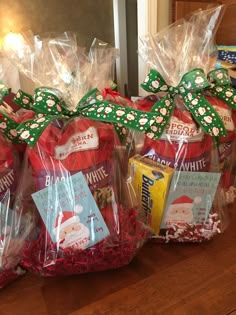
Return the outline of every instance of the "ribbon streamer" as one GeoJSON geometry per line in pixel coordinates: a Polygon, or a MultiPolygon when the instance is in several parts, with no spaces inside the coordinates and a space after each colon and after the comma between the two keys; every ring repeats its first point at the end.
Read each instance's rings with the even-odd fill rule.
{"type": "Polygon", "coordinates": [[[214,70],[210,71],[207,76],[208,79],[211,84],[212,85],[208,88],[209,92],[226,103],[228,106],[235,110],[236,108],[236,89],[232,88],[232,83],[227,69],[223,69],[214,70]]]}
{"type": "MultiPolygon", "coordinates": [[[[9,117],[5,112],[0,110],[0,129],[6,138],[8,138],[11,142],[16,143],[22,143],[22,142],[19,138],[19,136],[16,129],[19,125],[19,123],[15,121],[15,120],[9,117]]],[[[11,89],[5,85],[4,84],[3,82],[0,82],[0,105],[2,102],[3,98],[11,93],[11,89]]]]}
{"type": "Polygon", "coordinates": [[[156,125],[151,125],[147,134],[151,139],[159,139],[169,121],[174,108],[175,98],[176,95],[180,95],[183,99],[186,107],[190,112],[197,122],[206,133],[212,136],[217,137],[226,135],[225,127],[219,115],[209,102],[202,96],[202,91],[210,87],[210,85],[205,77],[203,70],[197,68],[186,73],[182,78],[177,86],[173,87],[167,84],[159,72],[153,69],[149,73],[145,81],[141,84],[142,88],[149,92],[156,93],[161,92],[165,92],[167,93],[165,97],[155,103],[151,111],[159,114],[161,118],[157,121],[156,119],[156,125]]]}

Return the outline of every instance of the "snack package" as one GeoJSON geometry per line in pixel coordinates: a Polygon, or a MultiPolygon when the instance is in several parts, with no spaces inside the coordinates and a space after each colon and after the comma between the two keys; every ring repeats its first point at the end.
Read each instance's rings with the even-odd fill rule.
{"type": "Polygon", "coordinates": [[[234,202],[236,195],[236,186],[235,179],[236,171],[235,156],[236,150],[235,152],[236,146],[235,148],[236,143],[235,122],[235,111],[230,107],[222,100],[214,96],[209,94],[205,97],[212,105],[219,114],[221,118],[225,125],[227,132],[227,136],[219,139],[218,151],[219,157],[220,169],[222,173],[221,181],[223,189],[225,190],[226,202],[227,204],[231,204],[234,202]]]}
{"type": "Polygon", "coordinates": [[[14,204],[17,194],[17,187],[19,184],[21,166],[19,153],[14,146],[4,135],[0,134],[0,202],[0,289],[15,279],[24,272],[19,266],[21,258],[21,252],[25,242],[33,226],[33,220],[28,214],[24,213],[19,209],[18,210],[14,208],[14,204]]]}
{"type": "Polygon", "coordinates": [[[19,125],[16,118],[11,109],[4,101],[6,96],[11,90],[1,83],[0,92],[0,166],[0,288],[2,288],[20,275],[24,273],[22,269],[19,266],[22,249],[25,243],[26,238],[28,237],[33,226],[33,218],[27,213],[22,211],[22,209],[16,209],[14,203],[17,197],[17,188],[20,183],[21,165],[21,158],[19,148],[22,148],[22,142],[20,143],[16,130],[17,126],[19,125]]]}
{"type": "MultiPolygon", "coordinates": [[[[141,153],[143,166],[137,166],[136,174],[130,169],[132,175],[132,183],[136,183],[138,172],[145,176],[144,171],[148,164],[147,159],[151,160],[152,168],[149,172],[150,178],[150,183],[154,182],[153,186],[148,188],[149,198],[149,204],[153,206],[158,203],[156,199],[160,191],[160,187],[166,186],[165,194],[159,197],[159,205],[152,209],[151,222],[151,227],[158,226],[158,230],[153,229],[153,238],[162,242],[199,242],[210,239],[215,235],[224,231],[227,225],[226,200],[225,180],[226,174],[222,172],[219,154],[221,139],[227,144],[227,126],[222,119],[222,116],[207,96],[206,91],[212,95],[217,87],[214,82],[207,79],[206,74],[214,68],[215,61],[217,57],[213,39],[223,11],[223,5],[209,9],[197,11],[187,18],[178,21],[154,36],[148,35],[140,40],[139,53],[151,70],[141,86],[152,95],[136,102],[136,106],[154,114],[155,124],[151,125],[146,135],[141,153]],[[172,174],[168,181],[164,172],[158,172],[158,178],[154,177],[159,166],[171,168],[172,174]]],[[[233,103],[233,97],[229,101],[233,103]]]]}
{"type": "MultiPolygon", "coordinates": [[[[22,123],[19,129],[22,138],[29,144],[25,156],[21,192],[16,204],[20,208],[29,208],[38,218],[37,229],[23,250],[22,266],[34,272],[46,276],[78,274],[121,267],[129,263],[148,237],[149,230],[139,213],[140,208],[135,193],[128,176],[128,161],[126,147],[129,152],[129,142],[123,143],[126,133],[126,128],[115,124],[98,121],[107,119],[116,104],[98,102],[104,98],[94,90],[84,97],[84,91],[88,92],[98,81],[111,83],[109,64],[112,68],[109,48],[107,55],[103,47],[99,47],[99,52],[87,55],[81,49],[77,50],[75,40],[64,36],[59,38],[42,40],[42,49],[34,56],[36,70],[42,54],[45,61],[45,73],[35,73],[28,70],[23,73],[30,75],[35,85],[40,81],[40,87],[35,90],[32,107],[36,114],[35,119],[22,123]],[[94,112],[95,121],[88,118],[94,112]],[[53,88],[45,88],[50,84],[53,88]]],[[[22,91],[16,94],[16,103],[22,103],[26,94],[22,91]]],[[[100,87],[101,91],[107,86],[100,87]]]]}

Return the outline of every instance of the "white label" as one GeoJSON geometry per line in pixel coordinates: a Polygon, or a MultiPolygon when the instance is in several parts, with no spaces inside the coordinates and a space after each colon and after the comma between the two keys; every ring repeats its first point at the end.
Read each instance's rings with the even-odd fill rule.
{"type": "Polygon", "coordinates": [[[77,133],[76,133],[68,139],[67,143],[63,145],[55,147],[55,155],[56,159],[58,159],[63,160],[73,152],[89,150],[90,149],[94,149],[98,148],[99,144],[99,141],[97,132],[96,128],[92,127],[89,127],[85,132],[77,133]]]}
{"type": "Polygon", "coordinates": [[[174,141],[179,141],[180,139],[184,139],[190,142],[194,142],[201,141],[203,138],[204,134],[201,129],[196,126],[194,122],[192,123],[187,123],[182,121],[176,117],[172,116],[161,138],[162,139],[168,139],[174,141]]]}
{"type": "Polygon", "coordinates": [[[223,122],[227,131],[233,131],[234,129],[234,123],[232,119],[232,110],[229,108],[224,108],[214,105],[213,106],[215,110],[216,110],[223,122]]]}

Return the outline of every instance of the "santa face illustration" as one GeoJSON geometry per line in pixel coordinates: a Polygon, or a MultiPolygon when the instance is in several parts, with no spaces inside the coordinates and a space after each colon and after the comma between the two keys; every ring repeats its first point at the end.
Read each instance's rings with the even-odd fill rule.
{"type": "Polygon", "coordinates": [[[155,133],[150,132],[148,134],[147,132],[147,137],[150,137],[148,138],[153,139],[155,135],[153,134],[155,133]]]}
{"type": "Polygon", "coordinates": [[[218,92],[220,92],[224,89],[221,87],[217,87],[216,90],[218,92]]]}
{"type": "Polygon", "coordinates": [[[15,129],[11,129],[13,130],[10,130],[10,135],[14,137],[18,136],[17,135],[17,131],[15,129]]]}
{"type": "Polygon", "coordinates": [[[167,112],[167,109],[166,108],[162,108],[161,107],[160,112],[163,116],[166,116],[167,112]]]}
{"type": "Polygon", "coordinates": [[[23,104],[28,104],[29,103],[29,99],[28,98],[24,96],[23,99],[23,104]]]}
{"type": "Polygon", "coordinates": [[[219,128],[215,127],[213,127],[212,130],[212,132],[214,136],[218,136],[219,132],[220,132],[219,128]]]}
{"type": "Polygon", "coordinates": [[[223,78],[223,73],[222,72],[218,72],[220,73],[216,73],[218,74],[216,75],[218,79],[222,80],[223,78]]]}
{"type": "Polygon", "coordinates": [[[38,118],[36,121],[39,123],[47,121],[46,120],[46,118],[44,117],[40,117],[42,118],[38,118]]]}
{"type": "Polygon", "coordinates": [[[179,89],[181,93],[184,93],[185,91],[184,87],[181,86],[179,89]]]}
{"type": "Polygon", "coordinates": [[[28,139],[30,136],[30,134],[28,130],[24,131],[23,131],[20,136],[22,139],[28,139]]]}
{"type": "Polygon", "coordinates": [[[51,99],[48,99],[46,102],[49,108],[53,107],[55,105],[55,101],[51,99]]]}
{"type": "Polygon", "coordinates": [[[157,126],[151,126],[151,130],[154,132],[157,132],[158,129],[157,126]]]}
{"type": "Polygon", "coordinates": [[[88,228],[84,224],[80,222],[80,219],[78,213],[80,213],[84,210],[82,206],[79,205],[75,207],[74,212],[66,211],[59,213],[55,223],[54,233],[57,239],[59,238],[60,248],[66,248],[71,247],[79,249],[84,249],[88,247],[90,239],[90,232],[88,228]]]}
{"type": "Polygon", "coordinates": [[[60,239],[62,242],[60,246],[63,248],[74,247],[82,249],[85,249],[89,243],[89,239],[88,239],[90,234],[89,229],[84,225],[78,222],[70,224],[61,230],[59,235],[60,239]]]}
{"type": "Polygon", "coordinates": [[[198,111],[199,115],[204,115],[206,111],[206,109],[202,107],[199,107],[198,111]]]}
{"type": "Polygon", "coordinates": [[[232,96],[234,94],[232,92],[227,90],[226,93],[226,95],[228,98],[232,96]]]}
{"type": "Polygon", "coordinates": [[[135,119],[135,115],[131,112],[127,114],[127,120],[130,121],[134,120],[135,119]]]}
{"type": "Polygon", "coordinates": [[[198,104],[198,99],[195,99],[190,103],[195,106],[196,105],[198,104]]]}
{"type": "Polygon", "coordinates": [[[88,110],[88,112],[91,112],[95,110],[95,107],[90,107],[88,110]]]}
{"type": "Polygon", "coordinates": [[[112,108],[111,105],[105,108],[105,114],[108,114],[112,112],[112,108]]]}
{"type": "Polygon", "coordinates": [[[204,81],[204,80],[201,76],[197,76],[197,78],[195,80],[196,85],[201,86],[203,85],[204,81]]]}
{"type": "Polygon", "coordinates": [[[151,84],[154,89],[157,89],[159,86],[159,81],[155,80],[154,82],[153,80],[151,84]]]}
{"type": "Polygon", "coordinates": [[[192,222],[194,218],[193,211],[192,212],[193,206],[192,204],[179,204],[177,205],[171,205],[168,207],[167,216],[166,214],[165,224],[168,226],[185,224],[186,223],[188,224],[192,222]]]}
{"type": "Polygon", "coordinates": [[[192,100],[193,97],[191,93],[189,93],[187,94],[188,100],[192,100]]]}
{"type": "Polygon", "coordinates": [[[99,114],[104,110],[104,106],[99,107],[97,110],[98,115],[99,114]]]}
{"type": "Polygon", "coordinates": [[[213,120],[211,116],[207,116],[203,118],[205,122],[209,124],[212,123],[212,119],[213,120]]]}
{"type": "Polygon", "coordinates": [[[125,110],[121,109],[118,109],[116,112],[117,117],[119,120],[121,116],[122,117],[125,113],[125,110]]]}
{"type": "Polygon", "coordinates": [[[168,89],[167,85],[163,85],[160,89],[162,91],[167,91],[168,89]]]}
{"type": "Polygon", "coordinates": [[[96,99],[99,101],[103,101],[103,96],[101,95],[97,95],[96,99]]]}
{"type": "Polygon", "coordinates": [[[170,102],[169,100],[165,100],[165,104],[168,108],[169,107],[171,103],[170,102]]]}
{"type": "Polygon", "coordinates": [[[6,129],[7,127],[7,126],[6,122],[1,122],[0,125],[0,129],[6,129]]]}
{"type": "Polygon", "coordinates": [[[34,123],[29,126],[31,127],[29,128],[34,129],[39,127],[39,124],[35,123],[34,123]]]}
{"type": "Polygon", "coordinates": [[[163,117],[159,116],[157,116],[156,119],[156,123],[160,123],[165,119],[163,117]]]}
{"type": "Polygon", "coordinates": [[[147,123],[148,119],[145,117],[143,117],[139,119],[139,123],[141,128],[147,123]]]}
{"type": "Polygon", "coordinates": [[[201,198],[202,197],[198,196],[193,199],[185,195],[183,195],[174,200],[169,206],[167,212],[165,220],[166,227],[170,227],[174,225],[178,225],[181,226],[185,224],[191,224],[194,219],[193,208],[194,204],[197,204],[201,202],[201,198]]]}
{"type": "Polygon", "coordinates": [[[43,98],[42,96],[38,96],[36,99],[37,102],[41,101],[43,98]]]}
{"type": "Polygon", "coordinates": [[[87,102],[91,105],[95,103],[96,101],[94,97],[90,96],[87,98],[87,102]]]}

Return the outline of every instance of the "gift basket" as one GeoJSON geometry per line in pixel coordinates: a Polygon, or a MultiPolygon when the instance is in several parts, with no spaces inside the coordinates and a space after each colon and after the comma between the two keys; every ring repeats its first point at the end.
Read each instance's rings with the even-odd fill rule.
{"type": "Polygon", "coordinates": [[[2,104],[0,107],[0,289],[25,272],[19,267],[22,251],[25,241],[33,227],[33,219],[29,213],[24,213],[19,209],[14,209],[14,202],[16,198],[20,175],[21,165],[19,149],[20,147],[22,149],[16,129],[19,124],[10,107],[4,102],[5,96],[10,93],[10,89],[1,83],[0,94],[0,103],[2,104]]]}
{"type": "MultiPolygon", "coordinates": [[[[221,144],[225,145],[234,138],[234,129],[227,135],[228,126],[224,122],[221,115],[215,106],[215,97],[220,102],[219,95],[214,91],[219,88],[213,79],[217,73],[214,69],[216,55],[213,39],[224,8],[220,6],[209,9],[197,11],[187,18],[178,21],[154,36],[148,35],[140,40],[139,53],[151,70],[141,86],[153,95],[137,101],[138,108],[151,112],[156,115],[155,120],[158,124],[150,126],[146,134],[141,154],[130,159],[129,168],[135,190],[140,197],[145,218],[152,228],[154,239],[164,242],[199,242],[210,239],[215,235],[222,232],[227,225],[226,200],[226,187],[225,174],[220,164],[224,159],[218,154],[221,149],[221,144]],[[156,99],[152,97],[156,93],[156,99]]],[[[232,95],[228,97],[228,105],[230,109],[236,107],[235,99],[232,95]]],[[[231,86],[226,86],[221,82],[222,89],[227,89],[231,90],[231,86]]],[[[222,72],[226,78],[226,73],[222,70],[216,70],[222,72]]]]}
{"type": "Polygon", "coordinates": [[[111,85],[111,62],[114,58],[114,50],[94,43],[88,55],[83,48],[78,48],[75,37],[66,32],[61,37],[40,39],[37,35],[34,39],[37,43],[41,42],[39,50],[33,49],[26,40],[24,51],[28,52],[22,58],[12,53],[13,58],[21,71],[32,80],[36,88],[33,96],[20,90],[16,95],[15,102],[22,107],[25,99],[30,99],[31,108],[35,113],[35,118],[24,122],[19,127],[20,138],[28,144],[24,161],[21,188],[16,204],[18,208],[29,209],[38,216],[37,229],[24,248],[22,265],[33,272],[46,276],[78,274],[120,267],[129,263],[147,238],[150,231],[142,220],[134,191],[126,172],[128,163],[126,148],[129,153],[130,141],[127,130],[133,123],[133,117],[137,112],[132,113],[131,109],[125,108],[124,113],[127,118],[123,117],[123,106],[106,101],[98,89],[90,89],[97,85],[100,90],[111,85]],[[29,69],[28,56],[33,62],[29,69]]]}

